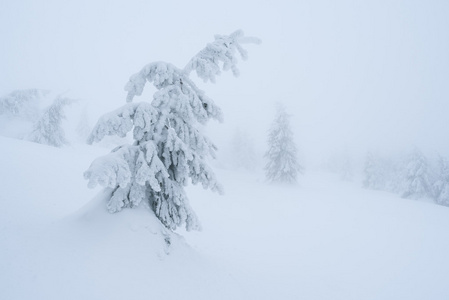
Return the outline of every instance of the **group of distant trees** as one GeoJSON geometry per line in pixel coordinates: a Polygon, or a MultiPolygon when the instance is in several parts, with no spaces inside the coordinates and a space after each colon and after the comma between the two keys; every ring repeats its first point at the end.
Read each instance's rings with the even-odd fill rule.
{"type": "Polygon", "coordinates": [[[431,163],[429,160],[419,149],[415,148],[408,156],[405,160],[401,160],[387,159],[369,152],[366,157],[363,173],[364,171],[363,187],[371,189],[388,191],[400,194],[403,198],[419,199],[424,198],[431,199],[439,204],[449,206],[449,163],[448,159],[440,156],[435,163],[431,163]]]}
{"type": "Polygon", "coordinates": [[[25,139],[34,142],[48,145],[56,147],[60,147],[68,143],[61,122],[65,119],[64,108],[76,101],[60,96],[55,97],[51,104],[42,108],[43,99],[50,93],[48,91],[37,89],[26,89],[24,90],[16,90],[7,95],[0,98],[0,117],[5,127],[10,127],[15,126],[17,122],[28,125],[22,131],[14,133],[15,137],[25,139]]]}

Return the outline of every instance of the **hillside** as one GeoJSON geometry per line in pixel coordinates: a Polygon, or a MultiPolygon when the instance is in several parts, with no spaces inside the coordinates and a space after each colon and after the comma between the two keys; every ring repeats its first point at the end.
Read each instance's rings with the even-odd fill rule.
{"type": "Polygon", "coordinates": [[[0,263],[0,299],[7,299],[309,299],[448,299],[449,295],[446,280],[449,275],[449,240],[445,237],[449,224],[449,209],[429,203],[402,199],[393,194],[364,190],[355,183],[343,182],[329,174],[311,171],[302,177],[298,186],[292,187],[266,185],[261,175],[217,169],[217,175],[224,185],[226,193],[223,197],[195,186],[187,188],[191,203],[203,225],[203,232],[171,233],[164,229],[145,207],[112,215],[106,212],[100,190],[89,190],[82,175],[93,159],[109,150],[102,148],[76,145],[58,149],[22,141],[1,137],[0,180],[1,184],[0,239],[1,252],[0,263]]]}

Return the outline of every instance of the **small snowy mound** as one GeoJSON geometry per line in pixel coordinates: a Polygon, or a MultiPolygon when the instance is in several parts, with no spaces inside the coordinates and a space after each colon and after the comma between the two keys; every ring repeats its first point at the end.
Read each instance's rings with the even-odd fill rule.
{"type": "Polygon", "coordinates": [[[103,244],[106,253],[109,249],[113,249],[117,259],[128,259],[131,253],[137,255],[140,253],[148,257],[152,255],[160,259],[179,248],[183,251],[190,251],[185,244],[184,240],[180,236],[165,228],[152,212],[149,207],[142,205],[133,209],[125,209],[120,213],[112,214],[107,211],[106,204],[110,196],[109,191],[103,191],[78,211],[59,221],[59,228],[63,228],[62,236],[71,231],[70,237],[76,235],[83,239],[90,240],[90,243],[98,243],[98,240],[107,243],[103,244]]]}
{"type": "Polygon", "coordinates": [[[92,147],[80,146],[60,149],[12,139],[0,137],[3,153],[0,157],[2,188],[0,219],[0,237],[2,252],[0,259],[0,299],[180,299],[186,297],[190,299],[235,299],[235,285],[228,276],[189,247],[180,236],[166,229],[145,205],[135,209],[124,209],[121,213],[110,214],[105,207],[107,193],[89,190],[82,174],[94,157],[105,150],[92,147]]]}
{"type": "Polygon", "coordinates": [[[172,249],[176,249],[176,247],[186,248],[183,239],[178,235],[165,228],[155,216],[149,208],[142,205],[133,209],[125,209],[120,213],[112,214],[107,211],[106,204],[111,195],[108,191],[103,191],[78,211],[63,219],[60,223],[67,227],[63,230],[72,230],[81,237],[91,237],[95,239],[102,236],[103,241],[110,236],[112,238],[107,240],[113,244],[103,246],[112,246],[116,251],[119,247],[123,254],[140,252],[148,254],[153,253],[162,260],[164,255],[168,255],[172,249]],[[117,236],[121,238],[118,244],[116,240],[117,236]]]}

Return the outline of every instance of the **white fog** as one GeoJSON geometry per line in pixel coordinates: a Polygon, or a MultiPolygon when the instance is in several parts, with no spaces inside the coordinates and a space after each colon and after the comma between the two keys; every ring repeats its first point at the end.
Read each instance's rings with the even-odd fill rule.
{"type": "MultiPolygon", "coordinates": [[[[0,299],[27,299],[35,293],[38,299],[124,299],[149,299],[152,295],[165,299],[300,299],[448,299],[449,291],[442,285],[449,276],[445,227],[448,223],[449,187],[449,125],[449,1],[421,1],[321,1],[159,1],[147,0],[109,1],[3,0],[0,4],[0,167],[0,188],[5,191],[0,199],[4,208],[0,223],[1,270],[0,299]],[[105,207],[108,189],[126,186],[128,177],[111,181],[112,168],[88,167],[95,160],[126,141],[111,137],[99,143],[101,130],[112,132],[112,121],[97,128],[93,146],[84,141],[100,117],[127,104],[125,86],[132,76],[149,63],[164,61],[182,69],[218,35],[229,35],[240,29],[246,36],[260,39],[261,43],[241,43],[249,55],[246,61],[236,54],[239,76],[233,76],[232,71],[222,71],[215,83],[203,81],[194,71],[190,76],[195,94],[197,85],[223,112],[224,122],[214,120],[214,112],[207,112],[209,121],[197,128],[218,147],[215,158],[200,152],[202,174],[191,175],[176,201],[182,222],[173,224],[143,205],[124,204],[123,212],[108,214],[105,207]],[[295,158],[287,164],[295,170],[292,186],[275,184],[267,169],[268,150],[279,103],[284,106],[292,135],[288,148],[296,148],[295,158]],[[28,89],[36,89],[26,120],[8,117],[6,102],[28,89]],[[406,175],[420,161],[426,161],[428,192],[407,190],[406,175]],[[202,225],[203,232],[185,232],[191,216],[189,202],[183,207],[184,190],[202,225]],[[133,292],[120,288],[114,295],[106,283],[120,284],[119,276],[109,269],[110,262],[121,261],[112,270],[129,275],[124,281],[133,292]],[[222,196],[200,188],[218,189],[208,169],[203,168],[203,157],[226,191],[222,196]],[[38,118],[42,124],[62,124],[50,138],[37,129],[38,118]],[[166,293],[172,276],[181,283],[178,293],[166,293]],[[88,189],[83,172],[90,170],[86,178],[107,188],[88,189]],[[144,289],[142,276],[150,279],[154,293],[144,289]],[[124,258],[122,251],[136,251],[135,258],[124,258]],[[86,288],[83,292],[76,291],[77,284],[86,288]],[[135,213],[127,207],[139,206],[135,213]],[[57,103],[70,103],[61,108],[57,103]],[[202,183],[194,186],[190,180],[202,183]]],[[[142,95],[132,101],[151,101],[158,88],[148,82],[142,95]]],[[[144,184],[157,190],[149,178],[144,184]]],[[[141,136],[137,143],[149,142],[141,136]]]]}

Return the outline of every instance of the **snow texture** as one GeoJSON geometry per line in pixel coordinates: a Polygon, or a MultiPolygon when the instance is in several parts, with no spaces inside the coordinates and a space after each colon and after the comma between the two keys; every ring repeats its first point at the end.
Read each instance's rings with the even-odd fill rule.
{"type": "Polygon", "coordinates": [[[216,171],[227,188],[226,195],[220,196],[191,185],[186,189],[204,226],[203,233],[191,232],[183,238],[165,228],[144,202],[135,209],[123,211],[119,214],[109,214],[105,206],[111,191],[107,190],[95,197],[96,191],[87,188],[81,174],[86,164],[107,151],[102,147],[75,144],[70,147],[57,148],[1,136],[0,175],[2,185],[0,219],[0,299],[65,299],[69,300],[124,299],[199,299],[203,300],[290,299],[342,300],[355,299],[394,300],[449,299],[447,280],[449,273],[449,244],[446,234],[449,223],[449,208],[424,202],[403,199],[392,193],[363,189],[350,182],[343,182],[334,174],[309,171],[301,178],[301,187],[263,184],[263,174],[258,175],[221,169],[216,171]]]}

